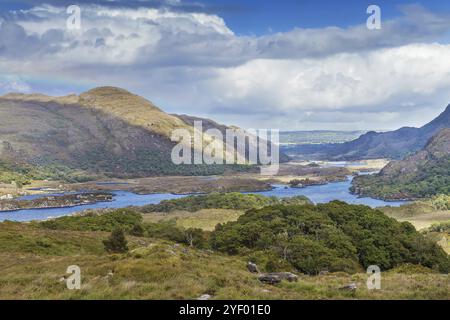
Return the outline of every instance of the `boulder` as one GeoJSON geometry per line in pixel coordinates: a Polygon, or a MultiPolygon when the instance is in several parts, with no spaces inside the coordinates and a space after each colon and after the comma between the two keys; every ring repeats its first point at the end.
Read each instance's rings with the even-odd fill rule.
{"type": "Polygon", "coordinates": [[[247,268],[249,271],[249,272],[253,273],[257,273],[259,274],[260,272],[256,264],[252,263],[253,262],[248,262],[247,264],[247,268]]]}
{"type": "Polygon", "coordinates": [[[339,290],[350,291],[354,291],[358,288],[357,287],[356,283],[351,283],[349,284],[339,288],[339,290]]]}
{"type": "Polygon", "coordinates": [[[283,280],[286,280],[290,282],[297,282],[298,280],[298,276],[292,273],[288,272],[279,272],[275,273],[271,273],[263,274],[258,278],[260,282],[271,284],[273,285],[279,283],[283,280]]]}
{"type": "Polygon", "coordinates": [[[281,272],[279,273],[274,273],[276,274],[280,277],[281,277],[282,280],[286,280],[290,282],[297,282],[298,280],[298,276],[292,273],[288,272],[281,272]]]}
{"type": "Polygon", "coordinates": [[[258,280],[264,283],[271,284],[269,285],[274,285],[279,283],[283,280],[277,275],[273,274],[262,274],[262,275],[258,277],[258,280]]]}

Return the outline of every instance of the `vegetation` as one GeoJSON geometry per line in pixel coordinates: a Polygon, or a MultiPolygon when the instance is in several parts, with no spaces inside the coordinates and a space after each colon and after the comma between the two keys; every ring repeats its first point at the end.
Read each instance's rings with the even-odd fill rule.
{"type": "Polygon", "coordinates": [[[185,198],[170,200],[165,200],[158,204],[145,206],[140,211],[144,213],[159,212],[172,212],[178,210],[182,210],[192,212],[198,211],[204,209],[209,209],[213,208],[218,209],[223,209],[244,210],[254,208],[261,208],[265,206],[280,204],[305,204],[310,203],[309,199],[303,196],[282,199],[275,197],[266,197],[261,195],[234,193],[211,193],[213,194],[204,195],[190,196],[185,198]]]}
{"type": "Polygon", "coordinates": [[[445,221],[447,222],[436,223],[432,225],[428,228],[422,231],[427,238],[437,243],[449,254],[450,254],[450,221],[445,221]]]}
{"type": "Polygon", "coordinates": [[[164,221],[174,220],[177,226],[184,229],[193,228],[201,229],[207,231],[213,231],[218,223],[224,223],[237,220],[237,218],[246,212],[243,210],[219,209],[203,209],[195,212],[181,211],[175,211],[168,213],[163,212],[144,214],[144,222],[154,223],[164,221]]]}
{"type": "Polygon", "coordinates": [[[277,264],[285,269],[287,263],[293,269],[310,274],[317,274],[322,270],[334,271],[357,272],[361,266],[366,268],[370,265],[378,265],[384,271],[405,263],[419,264],[441,272],[449,272],[450,268],[449,257],[441,248],[418,233],[410,223],[400,223],[378,211],[365,206],[355,206],[336,201],[325,205],[285,206],[281,205],[250,210],[236,221],[217,226],[215,231],[211,234],[211,244],[214,249],[231,254],[252,254],[272,269],[277,269],[277,264]]]}
{"type": "MultiPolygon", "coordinates": [[[[379,174],[371,176],[363,176],[355,178],[352,189],[356,193],[391,199],[406,198],[426,198],[440,194],[450,195],[450,127],[440,131],[428,141],[426,145],[421,151],[411,155],[400,161],[395,161],[388,164],[379,174]]],[[[450,105],[446,112],[450,117],[450,105]]]]}
{"type": "MultiPolygon", "coordinates": [[[[175,165],[171,160],[171,153],[175,143],[170,140],[174,129],[182,129],[192,132],[194,128],[180,117],[165,113],[148,101],[119,88],[104,87],[91,90],[78,96],[62,97],[48,97],[40,95],[17,95],[6,97],[0,97],[0,126],[4,132],[10,132],[0,143],[0,161],[20,162],[26,170],[37,170],[36,175],[49,180],[62,180],[75,183],[84,176],[90,177],[95,176],[125,178],[170,175],[214,175],[229,172],[254,172],[259,168],[249,165],[175,165]]],[[[35,174],[22,173],[22,168],[12,168],[3,171],[0,166],[0,172],[4,172],[3,181],[13,181],[33,179],[35,174]]],[[[220,129],[227,129],[210,120],[204,119],[207,123],[220,129]]],[[[205,134],[205,144],[213,138],[205,134]]],[[[280,153],[281,161],[287,157],[280,153]]]]}
{"type": "MultiPolygon", "coordinates": [[[[211,233],[194,226],[181,227],[174,218],[155,222],[144,222],[141,214],[131,209],[114,210],[105,214],[89,213],[83,216],[64,217],[37,223],[41,227],[54,230],[97,231],[111,232],[118,228],[131,235],[169,240],[198,248],[211,248],[225,253],[251,256],[267,270],[295,269],[308,274],[317,274],[324,270],[333,271],[356,272],[373,264],[380,266],[384,271],[405,263],[419,264],[437,271],[446,272],[450,269],[449,258],[441,248],[416,231],[412,225],[406,222],[400,223],[378,211],[365,206],[355,206],[336,201],[328,204],[314,206],[310,204],[304,205],[280,204],[259,208],[260,203],[252,201],[257,209],[251,209],[239,217],[237,221],[220,225],[211,233]]],[[[185,209],[193,209],[192,202],[184,202],[179,199],[175,203],[182,203],[185,209]]],[[[245,199],[255,199],[248,195],[245,199]]],[[[243,204],[237,201],[234,206],[243,204]]],[[[218,195],[212,195],[215,200],[218,195]]]]}
{"type": "Polygon", "coordinates": [[[352,191],[380,198],[392,199],[401,198],[425,198],[434,196],[441,194],[450,195],[450,157],[447,157],[432,165],[428,163],[418,167],[417,173],[404,176],[400,178],[388,176],[385,177],[378,175],[361,176],[354,179],[354,184],[352,191]]]}
{"type": "Polygon", "coordinates": [[[36,166],[25,164],[20,165],[16,164],[12,164],[5,161],[0,161],[0,183],[5,183],[9,184],[14,182],[19,187],[29,184],[33,180],[52,180],[63,181],[72,183],[77,182],[85,182],[93,179],[94,175],[87,175],[76,171],[65,166],[56,164],[52,165],[36,166]]]}
{"type": "Polygon", "coordinates": [[[111,232],[119,228],[127,232],[135,232],[136,225],[140,225],[142,222],[142,216],[138,213],[129,209],[118,209],[104,214],[100,212],[89,212],[84,215],[59,217],[60,218],[38,222],[37,224],[42,227],[53,230],[63,230],[86,231],[100,231],[111,232]]]}
{"type": "Polygon", "coordinates": [[[336,273],[311,277],[301,275],[297,283],[284,282],[275,286],[268,286],[258,281],[256,276],[246,270],[246,257],[225,255],[153,238],[141,238],[127,237],[129,249],[128,253],[111,255],[105,252],[102,241],[110,234],[99,231],[50,230],[31,224],[5,222],[0,224],[0,299],[195,299],[204,294],[210,294],[213,299],[423,299],[449,299],[448,276],[434,273],[424,273],[404,274],[394,270],[383,274],[382,289],[369,291],[366,286],[367,274],[363,273],[352,274],[336,273]],[[68,290],[63,277],[69,265],[79,265],[82,273],[82,290],[68,290]],[[349,283],[356,283],[358,287],[355,293],[338,289],[349,283]]]}
{"type": "Polygon", "coordinates": [[[400,223],[378,211],[364,206],[349,205],[338,201],[318,206],[296,199],[286,199],[267,206],[274,199],[249,195],[236,198],[234,194],[214,194],[209,197],[199,196],[206,202],[202,207],[194,196],[187,202],[180,199],[172,203],[186,211],[143,214],[137,208],[95,211],[76,216],[63,217],[41,222],[23,223],[3,222],[0,227],[0,298],[95,299],[194,299],[205,293],[219,299],[412,299],[448,299],[447,275],[437,274],[448,272],[450,268],[449,256],[436,244],[437,239],[418,232],[408,223],[400,223]],[[261,271],[292,271],[300,275],[299,282],[268,286],[258,281],[256,276],[245,270],[248,260],[257,263],[261,271]],[[237,221],[220,224],[211,232],[197,224],[176,221],[173,217],[182,217],[183,212],[193,219],[198,214],[209,214],[215,210],[219,212],[234,212],[235,216],[226,217],[237,221]],[[68,265],[80,265],[83,274],[82,291],[66,290],[64,281],[58,281],[68,265]],[[379,265],[384,272],[381,291],[368,291],[365,285],[367,278],[364,268],[373,264],[379,265]],[[338,289],[352,281],[358,284],[357,292],[347,292],[338,289]],[[228,199],[231,209],[208,208],[224,205],[224,199],[228,199]],[[155,215],[166,216],[160,220],[149,218],[155,215]],[[329,271],[330,275],[318,275],[324,270],[329,271]],[[203,207],[195,213],[187,211],[203,207]],[[244,213],[245,207],[255,206],[244,213]]]}
{"type": "Polygon", "coordinates": [[[430,227],[428,231],[431,232],[445,232],[450,234],[450,221],[446,222],[440,223],[437,224],[434,224],[430,227]]]}
{"type": "Polygon", "coordinates": [[[437,196],[433,196],[429,201],[429,202],[434,209],[437,210],[450,210],[450,195],[435,195],[437,196]]]}
{"type": "Polygon", "coordinates": [[[154,223],[143,223],[143,218],[141,214],[131,209],[117,209],[117,210],[94,212],[89,212],[83,215],[75,216],[68,216],[41,222],[34,222],[33,224],[41,228],[53,230],[90,231],[112,232],[114,236],[117,236],[117,230],[135,237],[150,237],[169,240],[194,246],[204,247],[206,243],[198,241],[203,238],[208,239],[205,235],[199,236],[199,229],[193,228],[186,229],[178,227],[175,220],[171,220],[154,223]],[[194,241],[191,240],[194,236],[194,241]]]}
{"type": "Polygon", "coordinates": [[[127,240],[126,242],[125,235],[123,231],[123,230],[118,228],[118,229],[113,230],[109,238],[103,241],[104,246],[106,251],[110,253],[124,253],[128,251],[127,240]]]}

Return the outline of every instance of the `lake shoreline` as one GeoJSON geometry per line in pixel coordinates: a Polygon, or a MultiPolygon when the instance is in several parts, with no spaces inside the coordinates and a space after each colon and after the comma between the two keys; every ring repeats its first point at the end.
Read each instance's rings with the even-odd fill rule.
{"type": "MultiPolygon", "coordinates": [[[[314,203],[327,203],[334,200],[342,201],[351,204],[363,204],[371,207],[398,206],[407,202],[386,201],[358,196],[350,193],[351,182],[360,170],[372,169],[372,171],[379,169],[369,165],[363,168],[358,162],[358,170],[349,170],[353,163],[340,163],[336,164],[328,162],[325,167],[321,167],[314,163],[308,164],[302,164],[290,163],[281,167],[277,175],[268,177],[248,174],[212,176],[182,176],[154,177],[124,180],[120,179],[94,181],[86,183],[60,184],[48,181],[44,184],[38,185],[41,189],[21,198],[36,199],[53,195],[42,193],[42,190],[58,190],[63,196],[74,197],[82,193],[111,193],[113,198],[103,202],[97,201],[78,203],[68,202],[64,203],[31,205],[11,208],[15,211],[0,211],[0,221],[7,220],[20,221],[43,220],[62,216],[66,216],[88,210],[113,209],[144,206],[150,204],[157,204],[161,201],[217,192],[222,193],[237,192],[247,194],[257,194],[270,197],[272,196],[282,198],[301,196],[307,197],[314,203]],[[301,188],[290,185],[293,180],[307,182],[301,188]]],[[[38,186],[32,185],[33,189],[38,186]]]]}
{"type": "Polygon", "coordinates": [[[13,199],[9,200],[0,200],[0,213],[10,212],[14,212],[22,210],[35,210],[58,209],[78,207],[104,202],[109,202],[113,201],[113,195],[109,193],[90,192],[86,193],[69,194],[53,195],[43,195],[30,200],[13,199]]]}

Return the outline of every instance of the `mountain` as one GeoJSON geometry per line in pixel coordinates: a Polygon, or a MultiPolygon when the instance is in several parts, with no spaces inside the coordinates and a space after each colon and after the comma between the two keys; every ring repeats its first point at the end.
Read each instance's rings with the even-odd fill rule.
{"type": "Polygon", "coordinates": [[[421,151],[407,157],[403,160],[390,162],[379,174],[372,176],[361,176],[354,179],[353,191],[358,194],[367,195],[389,199],[419,198],[426,197],[438,194],[450,194],[450,129],[446,128],[439,131],[436,135],[432,137],[421,151]]]}
{"type": "MultiPolygon", "coordinates": [[[[194,129],[186,118],[168,114],[164,112],[149,101],[120,88],[110,87],[99,87],[81,94],[62,97],[52,97],[39,94],[10,94],[0,97],[0,172],[4,167],[17,171],[30,167],[49,168],[50,171],[68,171],[77,170],[116,177],[134,177],[154,175],[175,175],[220,174],[229,167],[221,165],[209,165],[175,166],[171,160],[171,153],[175,143],[170,140],[173,129],[185,129],[193,133],[194,129]]],[[[221,130],[226,128],[208,119],[209,126],[217,126],[221,130]]],[[[203,133],[205,143],[213,141],[211,137],[203,133]]]]}
{"type": "MultiPolygon", "coordinates": [[[[372,131],[362,135],[358,139],[340,144],[307,145],[303,146],[299,146],[295,149],[295,153],[307,158],[334,160],[354,160],[383,158],[400,159],[423,148],[429,139],[440,130],[444,128],[450,128],[450,104],[444,112],[431,122],[420,128],[404,127],[394,131],[386,132],[376,132],[372,131]]],[[[291,153],[294,150],[290,149],[291,153]]]]}

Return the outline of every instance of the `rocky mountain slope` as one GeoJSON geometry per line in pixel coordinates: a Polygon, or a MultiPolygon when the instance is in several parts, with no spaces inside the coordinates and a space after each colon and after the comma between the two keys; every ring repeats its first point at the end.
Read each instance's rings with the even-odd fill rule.
{"type": "Polygon", "coordinates": [[[406,198],[417,198],[429,196],[437,194],[450,194],[450,129],[447,128],[440,131],[428,141],[425,147],[420,151],[400,161],[394,161],[388,164],[379,174],[372,176],[362,176],[355,179],[354,182],[353,191],[360,194],[369,195],[391,199],[406,198]]]}
{"type": "Polygon", "coordinates": [[[338,160],[348,160],[371,159],[381,158],[400,159],[423,148],[429,139],[440,130],[444,128],[450,128],[450,104],[444,112],[435,119],[421,128],[405,127],[399,129],[395,131],[381,133],[372,131],[365,134],[355,140],[340,144],[332,144],[304,146],[300,146],[296,148],[295,152],[307,158],[338,160]]]}
{"type": "MultiPolygon", "coordinates": [[[[19,94],[10,94],[0,97],[0,164],[8,164],[9,167],[20,168],[24,165],[52,167],[56,166],[119,177],[177,174],[181,175],[200,174],[216,174],[224,171],[226,166],[174,166],[170,154],[175,143],[170,140],[173,129],[185,129],[193,133],[193,127],[181,117],[165,113],[149,101],[120,88],[108,87],[99,87],[82,94],[62,97],[53,97],[36,94],[29,95],[19,94]]],[[[211,137],[203,135],[205,143],[211,141],[211,137]]],[[[215,124],[211,120],[208,124],[215,124]]]]}

